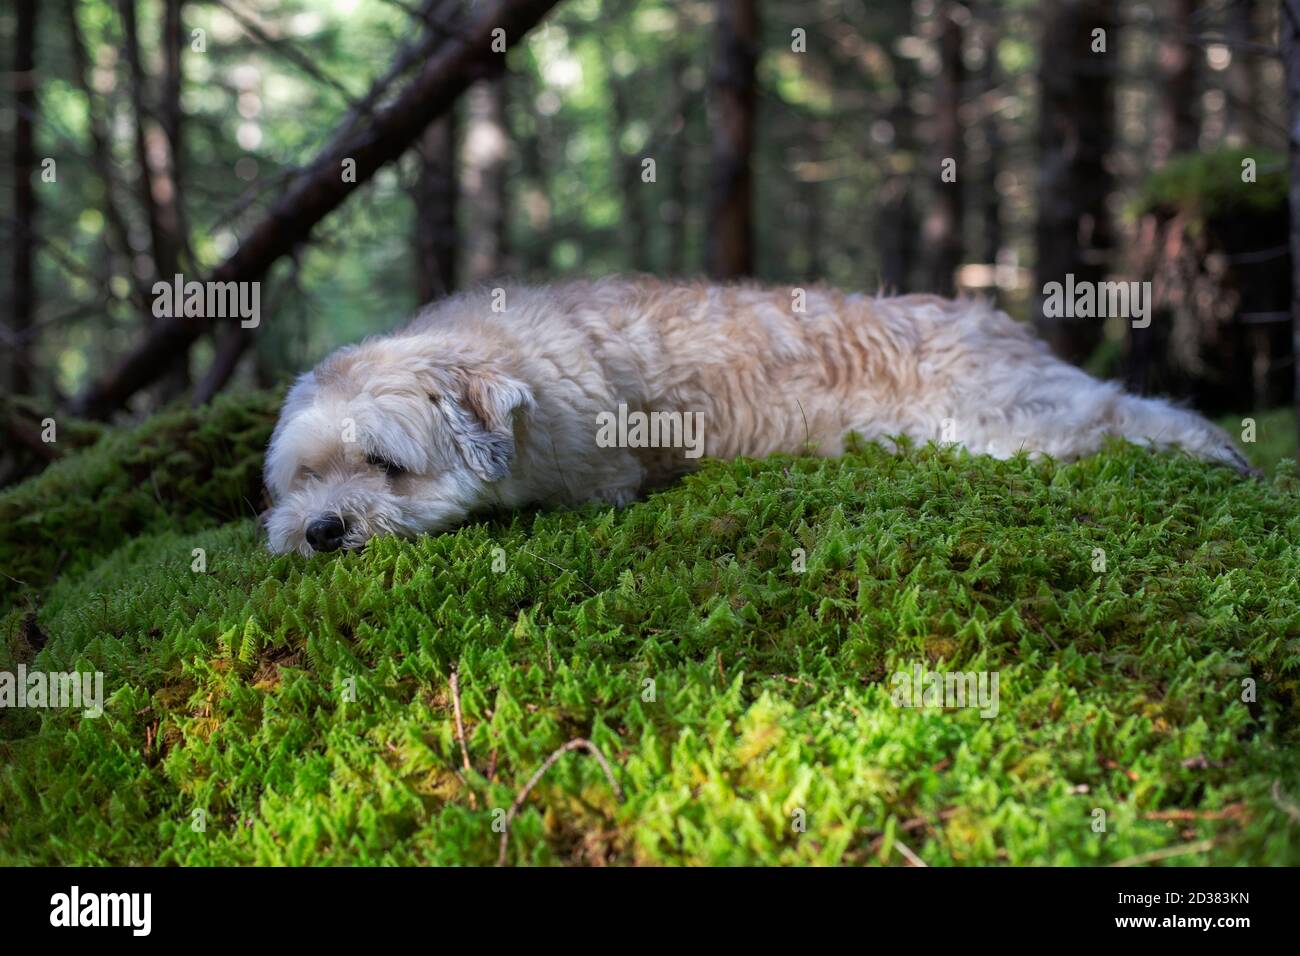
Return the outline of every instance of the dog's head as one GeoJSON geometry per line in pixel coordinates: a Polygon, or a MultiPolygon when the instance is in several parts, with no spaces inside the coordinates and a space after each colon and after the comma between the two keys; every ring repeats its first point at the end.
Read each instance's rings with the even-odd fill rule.
{"type": "Polygon", "coordinates": [[[516,423],[534,405],[530,389],[478,356],[429,354],[429,342],[412,337],[379,340],[341,349],[297,381],[288,394],[266,455],[265,478],[273,503],[265,521],[271,551],[303,553],[359,548],[372,536],[382,534],[410,535],[450,527],[495,501],[493,485],[508,476],[515,456],[516,423]]]}

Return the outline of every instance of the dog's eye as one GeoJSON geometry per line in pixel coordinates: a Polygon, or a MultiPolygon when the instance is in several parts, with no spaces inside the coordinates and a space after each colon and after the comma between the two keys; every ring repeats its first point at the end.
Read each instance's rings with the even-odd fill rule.
{"type": "Polygon", "coordinates": [[[402,467],[377,455],[369,454],[366,459],[367,463],[373,466],[382,467],[389,478],[397,478],[403,475],[405,471],[402,467]]]}
{"type": "Polygon", "coordinates": [[[299,476],[301,480],[318,480],[319,476],[315,471],[306,467],[300,468],[299,476]]]}

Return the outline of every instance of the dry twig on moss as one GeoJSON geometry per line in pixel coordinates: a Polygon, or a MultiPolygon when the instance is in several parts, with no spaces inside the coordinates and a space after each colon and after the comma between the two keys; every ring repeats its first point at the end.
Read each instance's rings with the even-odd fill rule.
{"type": "Polygon", "coordinates": [[[511,823],[533,789],[547,771],[566,753],[576,749],[585,749],[595,758],[600,765],[616,796],[620,802],[624,800],[624,793],[614,776],[607,760],[598,748],[585,738],[574,738],[555,750],[534,773],[515,799],[507,813],[499,847],[498,866],[504,866],[506,861],[511,823]]]}

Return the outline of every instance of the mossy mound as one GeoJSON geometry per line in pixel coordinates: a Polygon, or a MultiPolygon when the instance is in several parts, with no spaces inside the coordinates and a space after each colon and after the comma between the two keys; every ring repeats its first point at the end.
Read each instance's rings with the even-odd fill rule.
{"type": "Polygon", "coordinates": [[[107,427],[101,423],[55,415],[49,403],[26,395],[0,395],[0,461],[0,487],[11,485],[39,473],[50,461],[64,454],[90,446],[102,437],[107,427]]]}
{"type": "Polygon", "coordinates": [[[260,392],[238,398],[224,397],[205,409],[173,408],[156,415],[138,428],[111,430],[92,447],[55,462],[35,478],[0,493],[0,603],[0,609],[8,609],[23,596],[41,591],[60,573],[75,575],[132,537],[164,530],[191,530],[255,514],[262,508],[261,457],[276,419],[278,395],[260,392]]]}
{"type": "MultiPolygon", "coordinates": [[[[1267,482],[1244,481],[1186,458],[1118,446],[1076,465],[986,459],[923,447],[895,456],[869,445],[843,458],[721,462],[624,511],[525,512],[410,541],[376,540],[361,554],[271,557],[247,517],[220,524],[206,507],[191,516],[179,495],[130,532],[61,520],[97,548],[44,594],[38,613],[17,608],[4,619],[0,669],[102,670],[108,705],[99,720],[60,710],[0,710],[0,863],[181,864],[491,864],[498,856],[501,817],[545,758],[570,739],[587,738],[606,756],[627,799],[619,801],[596,760],[580,751],[563,755],[532,790],[508,837],[511,863],[901,864],[907,851],[932,864],[1091,864],[1150,858],[1190,864],[1300,864],[1300,588],[1300,483],[1287,463],[1267,482]],[[987,720],[972,708],[896,707],[893,676],[916,667],[999,675],[999,709],[987,720]],[[452,669],[458,680],[469,768],[457,735],[452,669]],[[204,549],[206,571],[192,571],[194,548],[204,549]]],[[[122,440],[85,453],[97,470],[140,453],[122,440]]],[[[234,515],[252,462],[222,459],[234,515]]],[[[75,513],[74,487],[48,507],[75,513]]],[[[252,433],[260,405],[232,417],[252,433]]],[[[132,481],[98,481],[129,501],[132,481]]],[[[211,496],[217,467],[196,465],[211,496]]],[[[31,523],[54,521],[32,505],[31,523]]],[[[37,501],[30,485],[9,494],[37,501]]]]}

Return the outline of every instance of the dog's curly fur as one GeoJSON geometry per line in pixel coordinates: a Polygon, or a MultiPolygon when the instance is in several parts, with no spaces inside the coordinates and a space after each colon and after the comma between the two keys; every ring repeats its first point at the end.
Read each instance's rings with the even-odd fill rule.
{"type": "Polygon", "coordinates": [[[978,300],[951,301],[928,295],[880,297],[821,289],[692,283],[636,278],[477,290],[429,307],[403,330],[339,350],[297,381],[287,397],[267,455],[265,477],[274,502],[266,522],[271,550],[311,553],[306,528],[325,515],[345,525],[339,546],[355,549],[375,534],[410,534],[447,528],[488,507],[601,501],[621,505],[692,466],[681,448],[605,448],[597,444],[598,416],[618,410],[703,413],[704,453],[714,457],[761,456],[776,452],[839,454],[850,431],[872,440],[904,435],[919,441],[956,441],[972,451],[1006,458],[1021,451],[1066,460],[1096,452],[1108,435],[1155,447],[1175,447],[1246,473],[1248,466],[1227,435],[1198,415],[1164,401],[1133,396],[1054,357],[1028,328],[978,300]]]}

